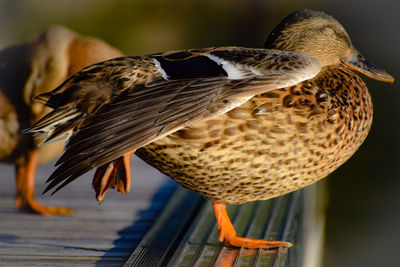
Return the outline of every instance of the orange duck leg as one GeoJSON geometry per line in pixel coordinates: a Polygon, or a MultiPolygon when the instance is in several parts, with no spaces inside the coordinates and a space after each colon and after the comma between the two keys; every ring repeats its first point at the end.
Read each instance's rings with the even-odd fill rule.
{"type": "Polygon", "coordinates": [[[223,242],[227,246],[239,247],[243,247],[247,248],[254,249],[262,248],[267,249],[279,247],[284,247],[288,248],[292,246],[292,244],[288,242],[280,241],[271,241],[260,239],[254,239],[238,237],[236,236],[236,232],[228,216],[226,209],[226,204],[219,202],[213,201],[213,206],[217,221],[219,232],[219,241],[223,242]]]}
{"type": "Polygon", "coordinates": [[[93,180],[92,185],[96,192],[96,198],[99,204],[103,201],[107,191],[111,188],[117,189],[120,192],[127,194],[130,190],[131,180],[130,157],[136,150],[134,150],[125,154],[121,157],[109,163],[102,166],[98,167],[95,173],[93,180]]]}
{"type": "Polygon", "coordinates": [[[16,165],[16,185],[17,189],[16,200],[16,206],[22,211],[26,211],[43,215],[70,215],[72,212],[72,210],[68,208],[62,207],[44,206],[42,205],[34,199],[35,183],[35,173],[38,161],[38,156],[36,151],[30,151],[26,153],[24,163],[16,165]]]}

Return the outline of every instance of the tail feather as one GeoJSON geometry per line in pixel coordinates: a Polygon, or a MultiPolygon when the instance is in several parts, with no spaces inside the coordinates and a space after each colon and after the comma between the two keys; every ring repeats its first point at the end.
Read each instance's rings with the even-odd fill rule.
{"type": "Polygon", "coordinates": [[[45,104],[46,105],[48,101],[51,97],[51,92],[47,92],[42,94],[37,95],[32,98],[33,101],[36,102],[43,104],[45,104]]]}
{"type": "Polygon", "coordinates": [[[64,109],[58,109],[53,111],[46,115],[35,124],[33,126],[22,131],[24,133],[33,133],[36,138],[40,138],[44,137],[46,138],[41,144],[54,142],[64,138],[68,138],[72,133],[73,129],[82,121],[83,114],[77,110],[73,108],[66,108],[64,109]]]}
{"type": "Polygon", "coordinates": [[[73,78],[76,76],[74,75],[67,79],[55,89],[51,91],[40,94],[33,97],[32,100],[39,103],[43,104],[54,109],[59,108],[63,105],[60,105],[61,101],[65,96],[65,91],[69,89],[73,84],[73,78]]]}
{"type": "Polygon", "coordinates": [[[56,108],[62,96],[62,94],[60,93],[53,94],[55,93],[51,91],[51,92],[44,93],[33,97],[33,101],[40,103],[52,108],[56,108]]]}
{"type": "Polygon", "coordinates": [[[53,129],[59,125],[71,120],[75,118],[81,114],[75,109],[65,108],[66,109],[62,109],[54,110],[46,115],[37,122],[32,126],[24,131],[25,132],[31,133],[40,132],[47,132],[53,129]]]}

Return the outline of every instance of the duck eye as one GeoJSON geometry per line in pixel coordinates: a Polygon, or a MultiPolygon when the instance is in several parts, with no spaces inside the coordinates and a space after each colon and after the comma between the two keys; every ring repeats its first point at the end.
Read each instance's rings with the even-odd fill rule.
{"type": "Polygon", "coordinates": [[[38,85],[40,83],[41,79],[41,77],[38,77],[34,79],[33,83],[36,85],[38,85]]]}

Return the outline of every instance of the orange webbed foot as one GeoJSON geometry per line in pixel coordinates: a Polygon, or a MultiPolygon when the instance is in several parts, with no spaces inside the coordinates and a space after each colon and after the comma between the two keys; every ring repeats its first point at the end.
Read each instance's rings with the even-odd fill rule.
{"type": "Polygon", "coordinates": [[[31,198],[23,198],[19,196],[17,196],[16,201],[16,205],[19,209],[21,211],[38,214],[43,215],[60,215],[67,216],[73,214],[73,209],[65,207],[45,206],[36,201],[35,199],[31,198]]]}
{"type": "Polygon", "coordinates": [[[243,247],[247,248],[254,249],[262,248],[267,249],[279,247],[284,247],[288,248],[292,246],[292,244],[288,242],[280,241],[271,241],[260,239],[254,239],[238,237],[236,236],[236,232],[230,220],[226,211],[226,204],[218,202],[213,202],[213,206],[217,221],[219,232],[219,240],[225,244],[226,246],[243,247]]]}
{"type": "Polygon", "coordinates": [[[26,153],[25,156],[24,163],[16,165],[16,187],[17,191],[16,196],[16,206],[20,211],[34,213],[44,215],[71,215],[73,212],[73,210],[69,208],[63,207],[45,206],[41,204],[34,199],[35,183],[35,174],[37,163],[38,158],[37,152],[33,150],[26,153]]]}
{"type": "Polygon", "coordinates": [[[131,153],[132,154],[136,151],[134,150],[111,162],[102,166],[98,167],[93,178],[92,185],[96,192],[96,198],[99,204],[104,200],[107,191],[111,188],[117,189],[118,191],[126,194],[129,192],[131,183],[131,171],[129,161],[131,153]]]}

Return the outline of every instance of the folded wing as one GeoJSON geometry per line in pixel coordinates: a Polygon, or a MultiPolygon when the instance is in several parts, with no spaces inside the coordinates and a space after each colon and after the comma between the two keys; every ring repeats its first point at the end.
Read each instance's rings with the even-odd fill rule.
{"type": "Polygon", "coordinates": [[[65,135],[71,135],[64,153],[57,163],[58,167],[49,179],[50,183],[46,191],[61,183],[55,192],[87,171],[111,161],[130,151],[141,147],[191,124],[218,116],[242,104],[255,95],[296,84],[313,77],[320,71],[320,63],[309,56],[283,51],[234,47],[223,47],[172,52],[141,57],[122,57],[90,66],[78,73],[52,92],[36,98],[55,110],[29,129],[28,132],[49,133],[48,140],[65,135]]]}

